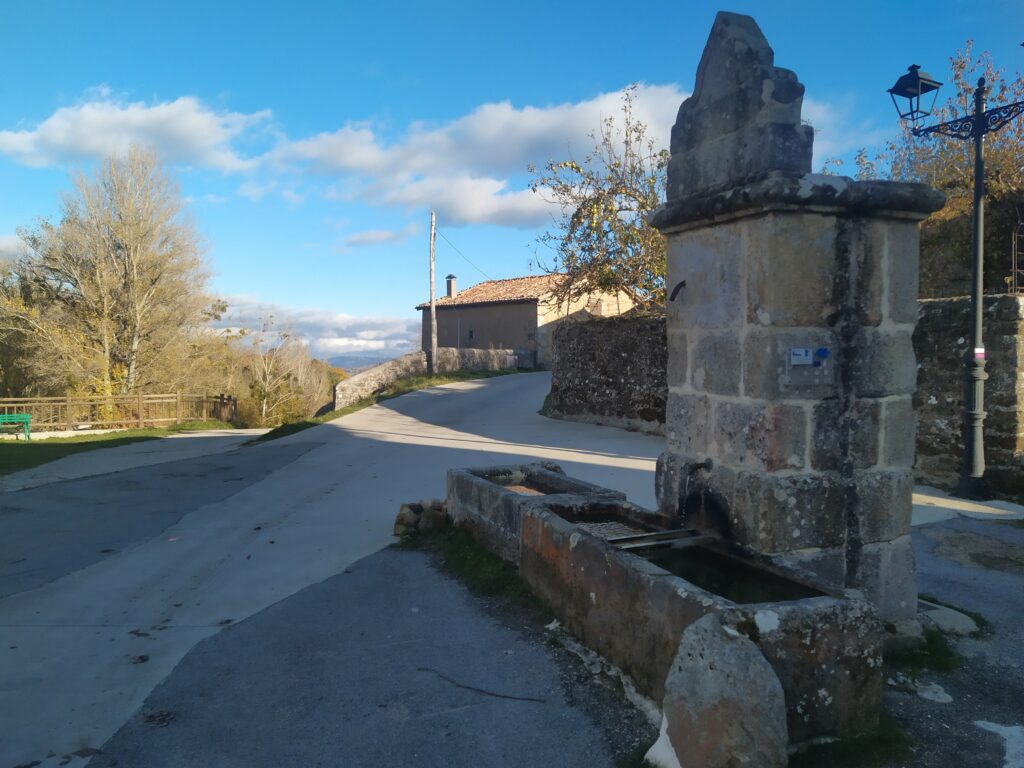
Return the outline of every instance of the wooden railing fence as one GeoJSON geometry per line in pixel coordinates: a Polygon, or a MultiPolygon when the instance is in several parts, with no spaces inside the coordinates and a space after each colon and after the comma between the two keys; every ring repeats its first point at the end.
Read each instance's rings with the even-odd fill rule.
{"type": "Polygon", "coordinates": [[[225,395],[196,395],[173,393],[167,394],[105,396],[24,398],[0,398],[0,414],[28,413],[32,415],[31,426],[33,431],[62,429],[160,426],[190,421],[210,420],[233,421],[237,411],[236,398],[225,395]]]}

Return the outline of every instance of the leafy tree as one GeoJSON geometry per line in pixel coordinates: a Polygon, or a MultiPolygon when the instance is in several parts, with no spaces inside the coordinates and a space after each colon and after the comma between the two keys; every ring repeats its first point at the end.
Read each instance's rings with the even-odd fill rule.
{"type": "Polygon", "coordinates": [[[539,237],[539,243],[554,250],[551,266],[539,259],[540,265],[548,271],[567,274],[567,279],[554,291],[557,301],[574,301],[594,292],[625,292],[640,308],[664,303],[665,237],[647,224],[647,217],[665,197],[668,151],[656,149],[655,141],[647,135],[647,126],[632,115],[637,90],[635,85],[623,90],[620,121],[608,116],[591,136],[596,146],[578,162],[575,158],[548,162],[541,170],[531,165],[531,189],[559,208],[553,229],[539,237]]]}
{"type": "Polygon", "coordinates": [[[27,364],[35,381],[59,391],[74,390],[110,394],[136,391],[161,378],[160,368],[179,363],[170,352],[216,312],[204,290],[207,276],[195,227],[184,215],[183,202],[173,179],[163,171],[154,153],[134,147],[122,158],[107,158],[93,179],[77,174],[72,191],[63,197],[59,223],[41,220],[35,228],[18,232],[29,249],[0,284],[0,333],[14,337],[26,353],[27,364]]]}
{"type": "MultiPolygon", "coordinates": [[[[941,136],[914,137],[905,123],[901,135],[887,147],[886,157],[892,179],[927,183],[947,193],[947,203],[944,209],[931,216],[922,226],[921,292],[925,297],[968,293],[972,260],[972,209],[974,154],[973,142],[941,136]]],[[[1018,118],[985,138],[986,201],[985,216],[986,289],[1003,291],[1010,266],[1011,234],[1019,218],[1024,217],[1024,120],[1018,118]]],[[[951,57],[954,92],[933,116],[938,123],[973,113],[973,93],[979,76],[985,76],[989,89],[987,107],[1024,100],[1024,77],[1019,73],[1007,78],[995,67],[988,51],[974,57],[971,42],[951,57]]]]}

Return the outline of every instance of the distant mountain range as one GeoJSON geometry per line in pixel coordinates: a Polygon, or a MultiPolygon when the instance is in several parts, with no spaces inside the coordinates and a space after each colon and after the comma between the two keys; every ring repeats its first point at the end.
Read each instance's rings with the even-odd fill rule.
{"type": "Polygon", "coordinates": [[[413,351],[411,347],[402,349],[369,350],[344,354],[330,357],[326,360],[333,366],[340,367],[350,374],[362,369],[375,365],[381,362],[395,358],[413,351]]]}

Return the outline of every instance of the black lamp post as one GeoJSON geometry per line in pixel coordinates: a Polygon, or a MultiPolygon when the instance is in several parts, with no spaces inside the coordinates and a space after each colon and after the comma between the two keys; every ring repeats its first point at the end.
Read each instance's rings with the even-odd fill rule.
{"type": "Polygon", "coordinates": [[[984,383],[988,377],[985,371],[986,362],[982,330],[983,310],[984,162],[983,151],[985,134],[996,132],[1012,119],[1024,112],[1024,101],[1001,106],[985,111],[986,78],[979,78],[974,94],[974,114],[933,126],[918,128],[916,124],[930,113],[941,84],[914,64],[889,91],[900,117],[911,122],[913,135],[917,137],[936,134],[974,142],[975,156],[974,168],[972,301],[971,305],[972,349],[965,358],[965,406],[963,422],[965,453],[956,495],[975,499],[992,498],[985,476],[983,427],[986,414],[984,410],[984,383]],[[921,100],[930,94],[930,104],[923,106],[921,100]],[[905,99],[908,106],[904,110],[897,99],[905,99]]]}

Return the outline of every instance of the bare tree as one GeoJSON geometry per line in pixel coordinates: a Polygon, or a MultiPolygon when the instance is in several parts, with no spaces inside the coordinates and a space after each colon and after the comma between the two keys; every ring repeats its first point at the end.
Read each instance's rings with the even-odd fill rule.
{"type": "Polygon", "coordinates": [[[0,285],[0,331],[19,333],[30,342],[32,366],[36,376],[67,387],[107,393],[130,392],[145,386],[160,366],[176,364],[166,351],[205,323],[211,303],[204,291],[207,277],[196,230],[184,214],[184,205],[175,181],[162,169],[154,152],[132,147],[125,157],[105,159],[94,178],[76,175],[73,190],[63,197],[60,223],[41,221],[36,228],[19,232],[29,252],[16,263],[12,278],[0,285]]]}
{"type": "Polygon", "coordinates": [[[623,90],[620,122],[608,116],[591,136],[596,146],[579,162],[572,158],[549,162],[541,169],[530,166],[532,190],[560,208],[553,229],[537,239],[555,252],[549,271],[567,274],[567,278],[554,290],[558,302],[574,300],[594,292],[626,293],[637,306],[648,307],[664,303],[665,238],[646,221],[665,195],[668,151],[657,149],[655,141],[647,135],[647,126],[633,115],[636,85],[623,90]]]}

